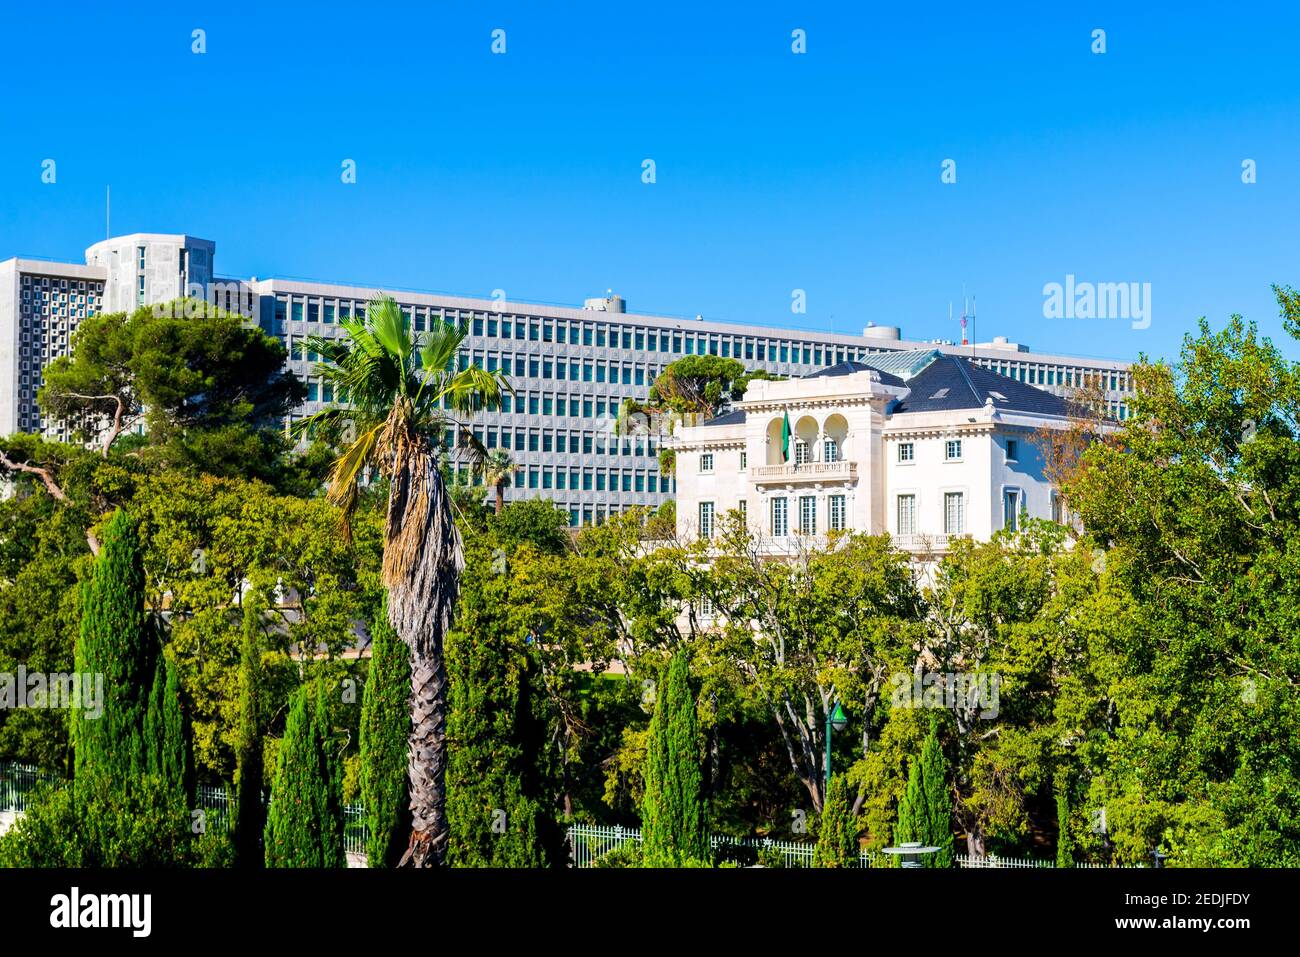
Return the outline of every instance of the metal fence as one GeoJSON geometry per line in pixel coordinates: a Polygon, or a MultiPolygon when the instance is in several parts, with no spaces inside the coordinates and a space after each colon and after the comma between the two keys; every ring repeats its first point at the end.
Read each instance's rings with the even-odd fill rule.
{"type": "MultiPolygon", "coordinates": [[[[45,783],[59,787],[66,779],[31,765],[0,761],[0,811],[25,811],[32,792],[45,783]]],[[[204,823],[206,827],[227,829],[233,819],[234,795],[233,790],[222,786],[198,785],[195,796],[197,809],[204,811],[204,823]]],[[[344,806],[344,846],[347,853],[365,856],[367,832],[364,810],[360,805],[352,804],[344,806]]]]}
{"type": "Polygon", "coordinates": [[[0,811],[26,811],[30,794],[43,784],[57,785],[62,779],[58,776],[35,766],[10,762],[0,762],[0,811]]]}
{"type": "MultiPolygon", "coordinates": [[[[812,867],[816,846],[808,842],[793,842],[762,838],[737,838],[715,835],[710,838],[710,844],[718,860],[744,866],[749,866],[768,861],[775,864],[778,857],[782,866],[790,868],[812,867]]],[[[597,859],[630,843],[641,843],[642,835],[639,829],[614,826],[572,825],[567,829],[571,866],[578,868],[594,866],[597,859]]],[[[881,855],[864,851],[859,854],[859,867],[892,867],[893,863],[881,855]]]]}
{"type": "MultiPolygon", "coordinates": [[[[745,866],[771,861],[775,865],[778,854],[782,866],[789,868],[812,867],[816,845],[810,842],[792,842],[758,838],[728,838],[714,835],[710,840],[717,859],[745,866]]],[[[593,867],[599,858],[630,843],[640,843],[643,837],[638,829],[613,826],[572,825],[568,829],[571,865],[576,868],[593,867]]],[[[994,868],[1056,868],[1053,860],[955,854],[954,860],[956,867],[977,869],[994,868]]],[[[883,854],[861,851],[857,865],[861,868],[890,868],[898,865],[883,854]]],[[[1076,864],[1081,868],[1106,868],[1107,864],[1076,864]]],[[[1127,867],[1140,867],[1144,865],[1121,865],[1127,867]]]]}

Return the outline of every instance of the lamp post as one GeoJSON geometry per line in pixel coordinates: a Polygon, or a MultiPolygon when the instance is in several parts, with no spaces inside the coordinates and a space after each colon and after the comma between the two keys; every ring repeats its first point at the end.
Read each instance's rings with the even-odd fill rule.
{"type": "Polygon", "coordinates": [[[843,731],[847,725],[847,717],[838,699],[827,714],[826,721],[825,786],[823,801],[823,808],[828,794],[831,777],[831,753],[832,731],[843,731]]]}

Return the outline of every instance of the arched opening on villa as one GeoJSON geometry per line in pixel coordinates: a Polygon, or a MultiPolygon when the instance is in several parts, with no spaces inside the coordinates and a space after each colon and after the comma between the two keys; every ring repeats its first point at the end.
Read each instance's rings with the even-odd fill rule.
{"type": "Polygon", "coordinates": [[[836,462],[844,460],[846,456],[845,444],[847,439],[848,425],[844,416],[838,413],[834,413],[827,418],[822,428],[822,444],[820,461],[827,462],[836,462]]]}

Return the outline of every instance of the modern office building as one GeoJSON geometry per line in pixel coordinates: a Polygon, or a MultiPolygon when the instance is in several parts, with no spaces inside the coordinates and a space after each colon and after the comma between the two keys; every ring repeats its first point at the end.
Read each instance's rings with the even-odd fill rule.
{"type": "Polygon", "coordinates": [[[305,349],[304,336],[337,334],[341,317],[361,314],[370,298],[386,291],[398,301],[417,334],[439,320],[460,324],[469,332],[460,361],[506,372],[517,390],[505,408],[465,423],[486,446],[508,448],[520,468],[506,499],[548,497],[567,510],[574,524],[596,522],[634,505],[656,506],[673,496],[673,480],[659,471],[660,435],[617,435],[613,426],[624,398],[644,398],[658,371],[677,358],[691,354],[733,357],[748,366],[796,378],[863,356],[927,348],[964,357],[974,364],[1063,396],[1090,376],[1102,377],[1114,415],[1122,419],[1132,386],[1125,362],[1034,353],[1001,337],[982,344],[907,341],[898,327],[869,325],[856,335],[630,313],[617,295],[588,300],[582,309],[298,280],[221,278],[214,269],[215,243],[184,235],[134,234],[97,242],[86,251],[85,266],[15,258],[0,262],[0,432],[30,431],[62,436],[61,424],[43,420],[34,400],[44,366],[67,351],[79,321],[89,315],[164,303],[187,293],[243,315],[286,344],[290,368],[306,381],[309,396],[299,415],[324,407],[336,399],[314,373],[315,355],[305,349]]]}

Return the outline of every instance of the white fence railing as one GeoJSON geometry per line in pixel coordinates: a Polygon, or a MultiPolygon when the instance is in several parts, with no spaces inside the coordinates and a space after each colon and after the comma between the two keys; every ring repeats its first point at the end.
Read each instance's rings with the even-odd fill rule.
{"type": "MultiPolygon", "coordinates": [[[[711,846],[719,858],[743,864],[757,863],[765,856],[775,853],[780,855],[783,866],[795,868],[812,866],[816,845],[810,842],[793,842],[759,838],[734,839],[715,835],[711,839],[711,846]]],[[[597,859],[631,842],[640,843],[643,837],[638,829],[613,826],[572,825],[567,829],[571,865],[576,868],[593,867],[597,859]]],[[[1055,868],[1055,862],[1050,860],[1002,857],[995,855],[980,857],[956,853],[953,860],[958,868],[1022,868],[1026,869],[1055,868]]],[[[862,868],[890,868],[897,865],[885,855],[863,851],[859,855],[858,866],[862,868]]],[[[1097,864],[1078,864],[1077,867],[1102,868],[1109,865],[1097,864]]],[[[1138,868],[1143,865],[1125,865],[1138,868]]]]}

